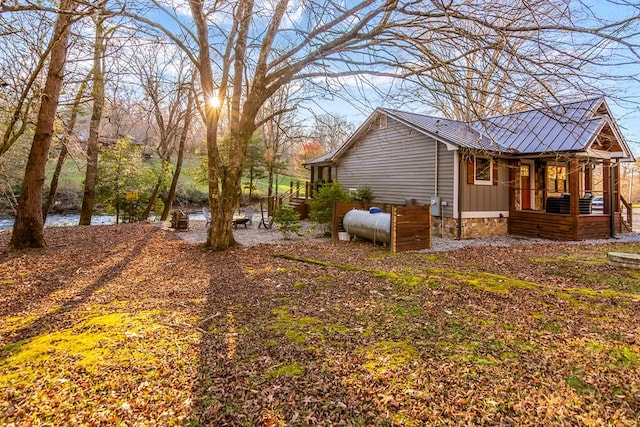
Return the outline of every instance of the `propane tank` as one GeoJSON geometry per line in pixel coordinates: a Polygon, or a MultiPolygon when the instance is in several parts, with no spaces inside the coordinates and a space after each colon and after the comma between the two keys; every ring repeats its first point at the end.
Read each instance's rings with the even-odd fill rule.
{"type": "Polygon", "coordinates": [[[343,224],[345,231],[351,235],[366,239],[371,240],[375,243],[379,242],[386,243],[390,243],[390,214],[382,212],[379,208],[371,208],[369,211],[365,210],[352,210],[346,213],[343,219],[343,224]]]}

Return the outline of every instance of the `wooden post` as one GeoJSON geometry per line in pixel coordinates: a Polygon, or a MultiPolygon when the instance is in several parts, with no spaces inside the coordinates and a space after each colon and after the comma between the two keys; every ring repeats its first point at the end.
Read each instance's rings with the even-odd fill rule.
{"type": "Polygon", "coordinates": [[[570,204],[570,208],[569,212],[571,216],[578,216],[580,212],[579,209],[580,185],[580,181],[579,177],[580,175],[579,162],[577,157],[575,157],[570,160],[569,165],[569,182],[570,204]]]}
{"type": "Polygon", "coordinates": [[[602,173],[603,177],[603,214],[607,215],[610,214],[610,188],[611,170],[610,159],[604,159],[602,163],[602,167],[603,169],[602,173]]]}
{"type": "Polygon", "coordinates": [[[620,205],[621,205],[620,198],[620,185],[619,162],[615,162],[617,163],[612,164],[612,176],[614,187],[614,192],[613,196],[614,200],[614,212],[621,212],[620,205]]]}
{"type": "Polygon", "coordinates": [[[300,192],[300,182],[298,181],[296,181],[296,198],[299,198],[300,192]]]}
{"type": "Polygon", "coordinates": [[[591,164],[592,163],[586,163],[584,166],[584,180],[585,192],[592,192],[593,188],[592,181],[593,183],[593,170],[591,164]]]}

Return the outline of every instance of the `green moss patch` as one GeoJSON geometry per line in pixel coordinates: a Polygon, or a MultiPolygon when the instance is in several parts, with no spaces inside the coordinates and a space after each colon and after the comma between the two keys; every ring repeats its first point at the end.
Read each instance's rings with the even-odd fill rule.
{"type": "Polygon", "coordinates": [[[511,288],[534,289],[539,287],[538,284],[531,282],[509,278],[508,277],[494,274],[481,272],[464,273],[454,272],[450,272],[446,274],[452,278],[456,279],[473,287],[480,290],[496,293],[507,293],[511,288]]]}
{"type": "Polygon", "coordinates": [[[61,362],[82,368],[89,372],[114,364],[146,363],[153,362],[153,356],[146,352],[144,346],[144,336],[149,329],[154,327],[153,316],[159,312],[145,312],[137,314],[121,313],[112,313],[87,318],[71,328],[38,336],[0,349],[0,353],[4,358],[0,364],[0,387],[14,385],[32,381],[37,377],[45,374],[49,369],[56,370],[56,366],[61,362]]]}
{"type": "Polygon", "coordinates": [[[270,378],[285,377],[292,377],[305,374],[305,368],[297,363],[293,363],[291,364],[283,365],[271,370],[266,372],[266,377],[270,378]]]}
{"type": "Polygon", "coordinates": [[[362,365],[370,374],[381,375],[387,372],[393,371],[400,368],[407,368],[411,362],[417,358],[418,354],[417,349],[405,341],[380,341],[366,347],[362,352],[368,361],[362,365]]]}
{"type": "Polygon", "coordinates": [[[291,342],[298,344],[302,344],[308,341],[311,343],[315,341],[327,339],[331,335],[336,333],[340,334],[344,334],[348,332],[348,328],[338,324],[327,323],[319,318],[311,316],[294,316],[290,311],[288,307],[284,306],[272,310],[272,314],[275,314],[275,319],[269,323],[271,329],[281,334],[291,342]]]}

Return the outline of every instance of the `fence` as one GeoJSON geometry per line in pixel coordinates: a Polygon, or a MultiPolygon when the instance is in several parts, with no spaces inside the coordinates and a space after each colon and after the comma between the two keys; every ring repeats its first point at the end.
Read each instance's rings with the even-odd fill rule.
{"type": "MultiPolygon", "coordinates": [[[[405,251],[431,248],[432,240],[431,241],[432,220],[430,206],[411,205],[407,206],[386,204],[382,206],[383,211],[391,215],[390,230],[391,239],[390,246],[391,251],[395,253],[405,251]]],[[[334,203],[332,227],[332,237],[333,241],[338,241],[338,232],[344,232],[343,219],[347,212],[353,209],[361,209],[365,206],[360,202],[353,202],[337,201],[334,203]]]]}

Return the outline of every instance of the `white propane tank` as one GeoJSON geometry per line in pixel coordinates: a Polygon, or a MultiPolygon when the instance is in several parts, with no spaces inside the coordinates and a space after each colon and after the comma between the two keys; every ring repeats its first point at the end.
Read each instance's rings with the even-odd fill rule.
{"type": "Polygon", "coordinates": [[[378,209],[372,207],[369,211],[365,210],[352,210],[346,213],[343,219],[343,225],[346,232],[351,235],[370,240],[376,243],[380,242],[385,243],[390,243],[390,214],[382,212],[378,209]]]}

